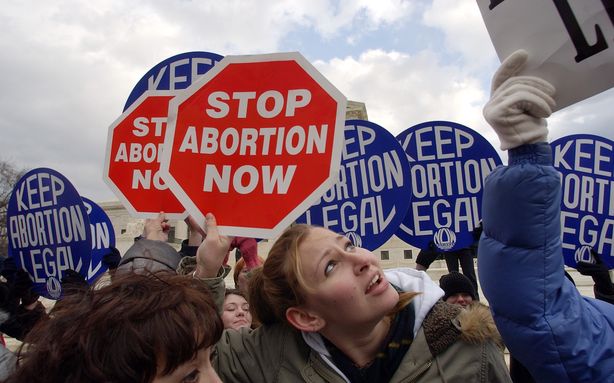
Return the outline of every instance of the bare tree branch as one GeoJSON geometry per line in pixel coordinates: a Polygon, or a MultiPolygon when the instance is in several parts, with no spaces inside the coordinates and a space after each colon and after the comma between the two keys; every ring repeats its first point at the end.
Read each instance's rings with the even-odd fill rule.
{"type": "Polygon", "coordinates": [[[7,225],[7,209],[13,187],[17,182],[26,172],[26,170],[17,168],[14,164],[6,160],[0,159],[0,257],[4,257],[8,256],[8,240],[6,223],[7,225]]]}

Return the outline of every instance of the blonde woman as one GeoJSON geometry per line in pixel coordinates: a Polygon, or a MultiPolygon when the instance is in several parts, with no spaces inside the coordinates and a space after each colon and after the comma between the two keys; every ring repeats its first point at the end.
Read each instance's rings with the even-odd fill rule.
{"type": "MultiPolygon", "coordinates": [[[[272,247],[262,268],[256,269],[251,279],[249,302],[253,312],[262,325],[255,330],[225,331],[215,348],[213,364],[222,380],[237,382],[465,382],[511,382],[501,351],[497,344],[497,335],[488,311],[482,308],[467,310],[439,301],[444,292],[423,272],[411,269],[384,271],[373,253],[355,246],[345,237],[323,228],[305,225],[295,225],[282,234],[272,247]]],[[[230,242],[229,238],[218,235],[214,215],[208,214],[205,221],[207,237],[197,252],[197,266],[194,276],[208,283],[218,296],[223,293],[220,270],[230,242]]]]}

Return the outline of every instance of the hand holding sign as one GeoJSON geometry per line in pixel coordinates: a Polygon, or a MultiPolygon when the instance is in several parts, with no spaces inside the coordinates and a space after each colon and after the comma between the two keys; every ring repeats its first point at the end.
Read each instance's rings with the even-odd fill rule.
{"type": "Polygon", "coordinates": [[[197,250],[197,266],[193,276],[200,278],[211,278],[216,277],[219,270],[222,265],[232,241],[232,237],[224,236],[219,233],[215,216],[209,212],[205,217],[205,228],[206,236],[197,250]]]}
{"type": "Polygon", "coordinates": [[[168,239],[168,234],[170,229],[170,225],[167,218],[165,212],[160,212],[156,218],[152,219],[146,219],[144,224],[143,237],[147,239],[161,241],[166,242],[168,239]]]}
{"type": "Polygon", "coordinates": [[[499,137],[502,151],[528,143],[542,142],[547,140],[548,130],[545,118],[550,116],[555,105],[553,98],[555,91],[554,87],[545,80],[530,76],[516,76],[525,66],[528,55],[523,49],[515,52],[503,62],[493,78],[492,83],[491,98],[484,108],[483,113],[485,118],[493,128],[499,137]]]}
{"type": "Polygon", "coordinates": [[[188,228],[187,246],[182,245],[182,251],[190,247],[199,246],[202,242],[206,235],[201,225],[199,225],[195,218],[189,215],[184,220],[188,228]]]}

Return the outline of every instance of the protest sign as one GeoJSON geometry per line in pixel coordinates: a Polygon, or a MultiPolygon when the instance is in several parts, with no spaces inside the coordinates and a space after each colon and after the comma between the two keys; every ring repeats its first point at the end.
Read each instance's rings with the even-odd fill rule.
{"type": "Polygon", "coordinates": [[[162,90],[174,92],[186,88],[194,82],[197,78],[205,73],[224,57],[210,52],[195,51],[178,54],[162,61],[149,70],[138,82],[131,92],[124,107],[124,111],[138,99],[147,91],[162,90]]]}
{"type": "Polygon", "coordinates": [[[270,238],[279,233],[292,222],[332,185],[338,174],[342,148],[346,98],[329,82],[299,53],[280,53],[265,55],[227,56],[170,102],[169,119],[161,166],[162,176],[173,192],[196,219],[203,220],[206,213],[211,212],[216,215],[220,231],[224,234],[258,238],[270,238]]]}
{"type": "Polygon", "coordinates": [[[175,92],[161,91],[146,91],[109,127],[108,134],[103,179],[132,216],[140,218],[156,218],[160,212],[164,211],[169,219],[183,219],[186,215],[185,207],[179,201],[164,182],[159,172],[165,132],[167,126],[168,110],[169,101],[174,97],[175,92]]]}
{"type": "Polygon", "coordinates": [[[556,98],[557,108],[560,109],[608,89],[614,85],[614,8],[609,1],[597,0],[570,1],[498,0],[477,0],[483,18],[500,60],[503,60],[516,50],[523,49],[529,53],[529,60],[523,74],[538,76],[552,83],[557,89],[556,98]]]}
{"type": "Polygon", "coordinates": [[[9,256],[14,258],[16,264],[28,272],[33,282],[35,291],[41,295],[51,299],[58,299],[61,295],[61,281],[67,270],[74,270],[86,279],[91,255],[91,234],[87,212],[80,196],[68,179],[58,172],[47,168],[38,168],[28,172],[16,183],[10,198],[7,210],[8,246],[9,256]]]}
{"type": "Polygon", "coordinates": [[[591,261],[590,248],[594,249],[598,253],[609,268],[614,268],[614,179],[613,175],[614,167],[614,141],[605,138],[587,134],[579,134],[560,138],[551,143],[553,151],[553,165],[560,172],[562,189],[561,212],[562,245],[565,264],[575,268],[578,261],[591,261]]]}
{"type": "Polygon", "coordinates": [[[183,53],[167,58],[150,69],[138,82],[130,94],[124,108],[124,113],[109,127],[104,174],[104,179],[132,216],[140,218],[155,218],[160,211],[164,211],[169,219],[183,219],[186,215],[184,207],[167,187],[159,173],[159,166],[168,115],[168,102],[180,91],[186,88],[220,61],[223,57],[214,53],[197,51],[183,53]]]}
{"type": "Polygon", "coordinates": [[[473,243],[472,231],[479,225],[481,218],[481,203],[484,180],[501,161],[496,151],[484,137],[467,127],[457,123],[445,121],[430,121],[413,126],[396,136],[409,159],[412,189],[410,207],[396,235],[406,242],[420,249],[425,249],[432,240],[440,250],[449,251],[467,247],[473,243]]]}
{"type": "Polygon", "coordinates": [[[411,191],[408,160],[403,149],[392,134],[382,127],[372,122],[361,120],[348,120],[345,124],[345,138],[339,179],[319,200],[297,219],[297,222],[322,226],[351,238],[356,246],[374,250],[383,245],[397,230],[409,207],[411,191]]]}
{"type": "Polygon", "coordinates": [[[111,252],[111,248],[115,247],[116,243],[115,234],[111,220],[103,209],[94,202],[82,196],[83,203],[86,209],[88,216],[90,225],[92,242],[91,247],[91,258],[88,270],[88,275],[87,279],[90,284],[97,280],[100,275],[107,271],[108,267],[101,259],[111,252]]]}

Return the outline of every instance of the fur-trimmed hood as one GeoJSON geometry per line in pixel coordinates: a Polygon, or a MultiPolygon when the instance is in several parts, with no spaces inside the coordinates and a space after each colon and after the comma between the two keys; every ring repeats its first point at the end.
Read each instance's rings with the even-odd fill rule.
{"type": "Polygon", "coordinates": [[[498,345],[502,351],[504,346],[488,307],[480,303],[476,303],[466,308],[457,305],[439,301],[432,309],[428,316],[425,319],[423,325],[425,336],[430,350],[433,355],[437,355],[443,352],[454,343],[460,340],[473,345],[481,344],[491,341],[498,345]]]}
{"type": "Polygon", "coordinates": [[[458,317],[458,321],[460,325],[461,335],[461,339],[466,342],[472,344],[476,344],[483,343],[490,340],[494,341],[501,349],[505,348],[502,338],[498,331],[491,313],[488,307],[482,303],[476,302],[461,311],[458,317]]]}

